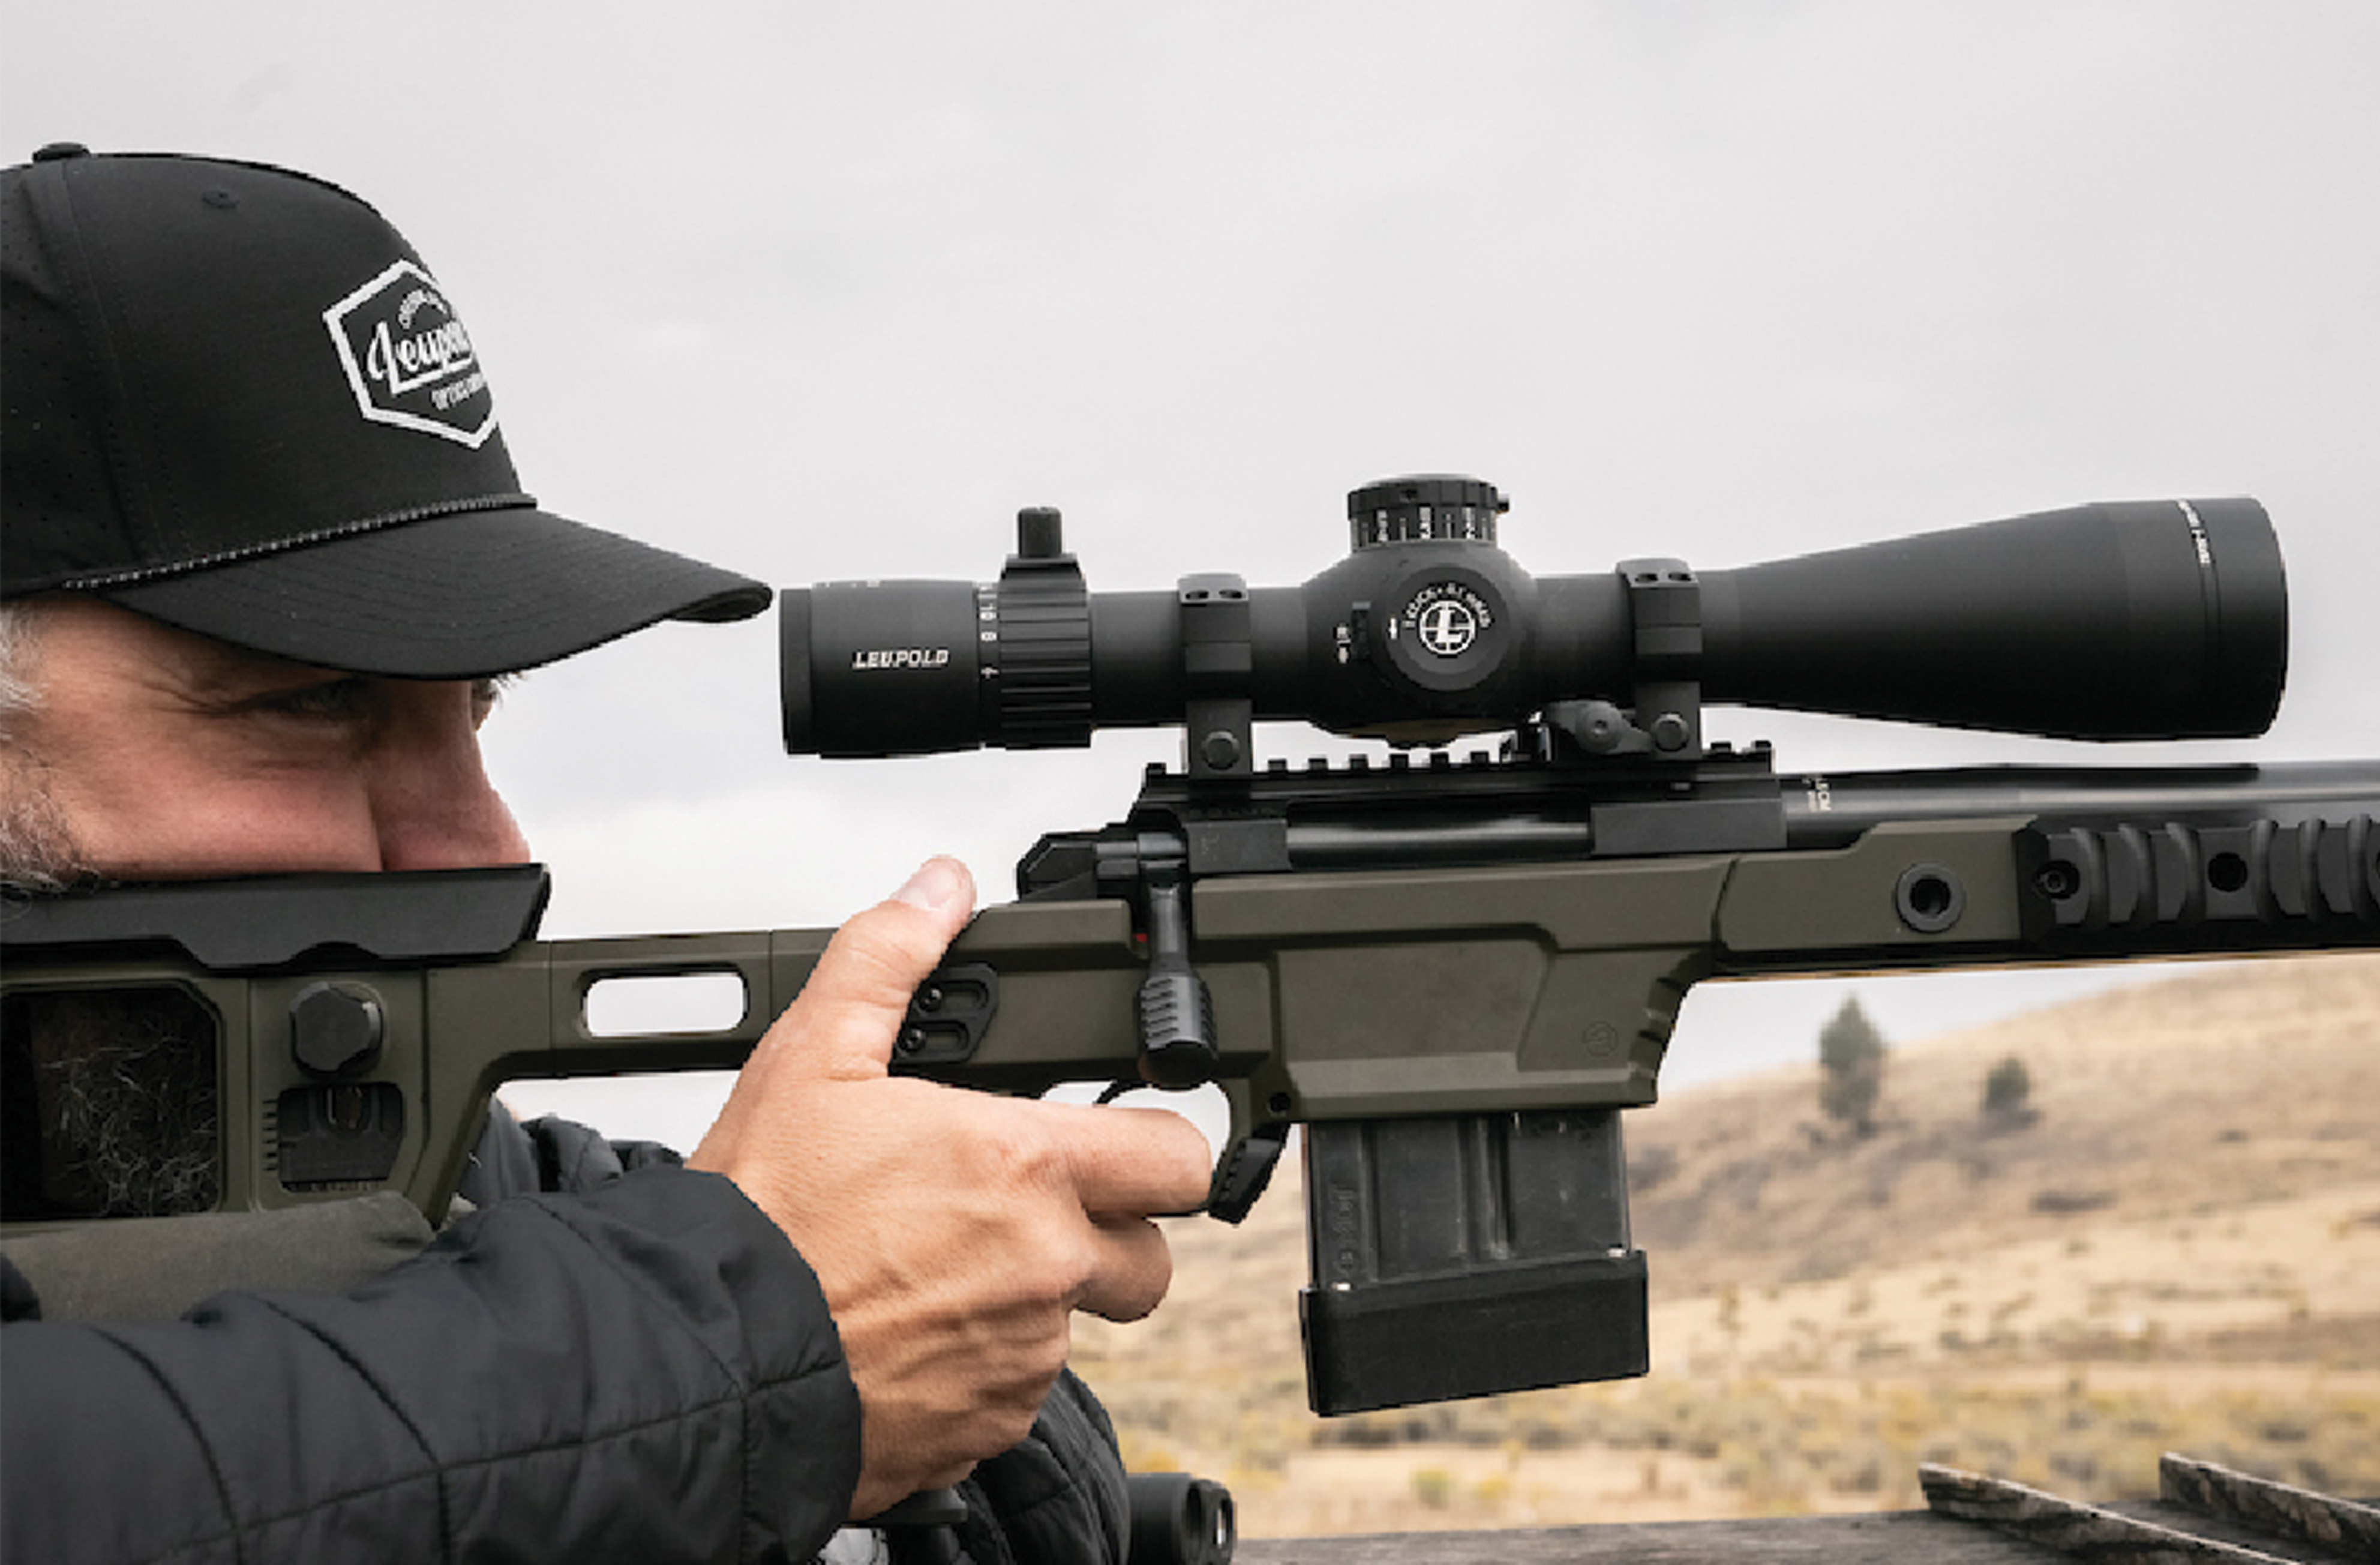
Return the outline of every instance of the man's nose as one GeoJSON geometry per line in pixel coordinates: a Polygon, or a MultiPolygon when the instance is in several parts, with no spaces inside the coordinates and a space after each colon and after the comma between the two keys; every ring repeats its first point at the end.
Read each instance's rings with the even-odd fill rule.
{"type": "Polygon", "coordinates": [[[431,685],[404,689],[373,770],[372,804],[382,869],[391,870],[490,867],[528,861],[530,850],[510,811],[485,774],[477,736],[477,712],[469,685],[431,685]]]}

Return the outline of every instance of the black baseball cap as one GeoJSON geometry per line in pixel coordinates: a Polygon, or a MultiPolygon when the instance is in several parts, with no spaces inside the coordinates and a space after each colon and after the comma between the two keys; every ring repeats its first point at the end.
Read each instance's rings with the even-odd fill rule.
{"type": "Polygon", "coordinates": [[[261,164],[168,154],[97,155],[62,143],[0,173],[0,394],[6,445],[0,449],[0,597],[78,591],[226,643],[329,668],[416,678],[472,678],[549,662],[664,619],[727,621],[759,613],[771,600],[764,584],[542,511],[521,488],[499,431],[485,372],[449,297],[401,236],[363,200],[319,178],[261,164]]]}

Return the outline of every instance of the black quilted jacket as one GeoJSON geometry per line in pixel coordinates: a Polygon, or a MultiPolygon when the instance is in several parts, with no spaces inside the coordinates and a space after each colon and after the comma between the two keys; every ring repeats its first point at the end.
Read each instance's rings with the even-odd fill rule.
{"type": "MultiPolygon", "coordinates": [[[[8,1324],[0,1333],[0,1557],[9,1561],[808,1561],[839,1526],[857,1476],[860,1410],[815,1278],[778,1231],[724,1179],[686,1171],[652,1147],[614,1147],[579,1127],[543,1121],[525,1131],[499,1114],[464,1189],[483,1206],[417,1257],[346,1293],[223,1293],[173,1321],[116,1325],[43,1322],[23,1278],[8,1268],[8,1324]]],[[[893,1537],[902,1557],[991,1564],[1122,1565],[1123,1479],[1103,1412],[1069,1377],[1024,1447],[978,1469],[962,1528],[893,1537]]]]}

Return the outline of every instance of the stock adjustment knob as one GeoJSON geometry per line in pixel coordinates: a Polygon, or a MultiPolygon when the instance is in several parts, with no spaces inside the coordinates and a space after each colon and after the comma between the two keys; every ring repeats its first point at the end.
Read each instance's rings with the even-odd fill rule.
{"type": "Polygon", "coordinates": [[[349,1075],[370,1068],[378,1059],[386,1030],[379,997],[362,986],[327,982],[310,984],[295,997],[290,1005],[292,1052],[298,1064],[311,1074],[329,1078],[349,1075]]]}

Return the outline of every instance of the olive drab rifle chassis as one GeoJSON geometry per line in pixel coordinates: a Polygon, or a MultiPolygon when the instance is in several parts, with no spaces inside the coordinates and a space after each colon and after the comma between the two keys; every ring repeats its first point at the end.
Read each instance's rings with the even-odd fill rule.
{"type": "MultiPolygon", "coordinates": [[[[1019,899],[981,912],[916,1000],[894,1068],[967,1086],[1025,1094],[1079,1080],[1220,1086],[1232,1116],[1208,1209],[1235,1221],[1258,1195],[1293,1125],[1304,1125],[1312,1283],[1302,1298],[1312,1405],[1325,1414],[1645,1372],[1645,1260],[1630,1241],[1619,1110],[1651,1103],[1680,1000],[1701,978],[2380,947],[2380,761],[2133,768],[2008,767],[1780,777],[1767,750],[1706,742],[1704,704],[1736,703],[2086,738],[2250,737],[2270,723],[2286,671],[2286,587],[2265,512],[2249,499],[2091,505],[1726,572],[1634,559],[1602,576],[1530,578],[1495,543],[1502,496],[1475,479],[1389,479],[1350,496],[1351,555],[1301,588],[1250,589],[1235,576],[1186,577],[1173,592],[1088,593],[1051,511],[1027,511],[1000,581],[829,584],[781,597],[786,746],[830,757],[1083,744],[1101,725],[1182,724],[1184,770],[1151,770],[1123,821],[1046,837],[1019,866],[1019,899]],[[1397,747],[1335,765],[1258,764],[1251,724],[1294,718],[1397,747]],[[1500,734],[1495,757],[1425,747],[1500,734]]],[[[804,982],[829,938],[823,929],[539,941],[545,872],[528,868],[117,887],[6,907],[3,1017],[16,1072],[47,1010],[92,992],[154,995],[216,1040],[223,1210],[278,1209],[392,1188],[443,1219],[494,1087],[510,1078],[735,1066],[804,982]],[[708,973],[741,980],[742,1019],[712,1033],[606,1037],[589,1028],[585,996],[607,977],[708,973]]],[[[78,1219],[11,1196],[11,1219],[78,1219]]]]}

